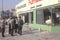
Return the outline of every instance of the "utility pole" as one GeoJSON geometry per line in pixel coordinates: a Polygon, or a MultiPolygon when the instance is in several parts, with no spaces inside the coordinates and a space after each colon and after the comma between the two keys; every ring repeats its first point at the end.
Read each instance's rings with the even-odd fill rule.
{"type": "Polygon", "coordinates": [[[1,15],[2,17],[4,12],[3,7],[3,0],[2,1],[2,11],[1,15]]]}
{"type": "Polygon", "coordinates": [[[3,0],[2,1],[2,12],[3,10],[3,0]]]}

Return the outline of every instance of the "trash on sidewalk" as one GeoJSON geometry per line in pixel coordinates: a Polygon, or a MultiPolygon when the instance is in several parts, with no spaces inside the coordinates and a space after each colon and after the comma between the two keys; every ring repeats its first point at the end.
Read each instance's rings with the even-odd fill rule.
{"type": "Polygon", "coordinates": [[[40,32],[47,33],[50,31],[46,30],[39,29],[40,32]]]}

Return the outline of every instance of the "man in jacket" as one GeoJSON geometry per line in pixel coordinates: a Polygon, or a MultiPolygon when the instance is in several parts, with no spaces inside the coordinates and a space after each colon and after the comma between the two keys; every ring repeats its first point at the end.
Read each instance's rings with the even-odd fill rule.
{"type": "Polygon", "coordinates": [[[22,33],[23,21],[21,18],[21,15],[18,20],[18,32],[21,36],[22,34],[22,33]]]}

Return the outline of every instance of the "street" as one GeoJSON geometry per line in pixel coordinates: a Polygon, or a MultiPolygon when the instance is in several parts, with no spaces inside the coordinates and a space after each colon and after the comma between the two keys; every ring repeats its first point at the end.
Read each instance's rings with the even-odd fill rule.
{"type": "Polygon", "coordinates": [[[0,0],[0,40],[60,40],[60,0],[0,0]],[[15,33],[17,28],[18,28],[18,32],[16,33],[15,33]],[[22,32],[22,36],[21,33],[21,31],[22,32]],[[8,25],[9,23],[9,27],[8,25]],[[22,31],[21,30],[22,28],[22,31]]]}
{"type": "Polygon", "coordinates": [[[46,32],[40,32],[36,29],[29,30],[31,29],[25,26],[23,26],[23,31],[22,35],[16,34],[18,35],[14,34],[17,36],[12,36],[8,34],[8,25],[6,28],[5,36],[7,37],[2,37],[0,32],[0,40],[60,40],[60,33],[56,32],[50,32],[44,33],[46,32]]]}

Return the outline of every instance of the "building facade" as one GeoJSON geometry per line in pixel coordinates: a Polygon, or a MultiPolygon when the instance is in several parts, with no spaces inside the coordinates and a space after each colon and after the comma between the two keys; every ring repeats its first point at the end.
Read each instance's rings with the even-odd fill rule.
{"type": "Polygon", "coordinates": [[[39,29],[40,30],[41,28],[41,30],[54,31],[60,31],[60,0],[23,0],[23,1],[16,5],[16,12],[17,16],[22,16],[22,17],[25,21],[25,23],[29,23],[29,27],[33,27],[39,29]]]}

